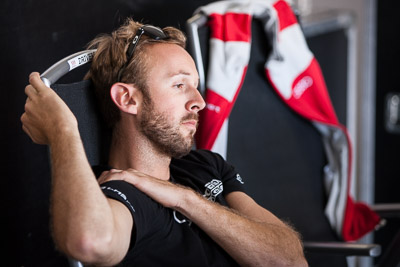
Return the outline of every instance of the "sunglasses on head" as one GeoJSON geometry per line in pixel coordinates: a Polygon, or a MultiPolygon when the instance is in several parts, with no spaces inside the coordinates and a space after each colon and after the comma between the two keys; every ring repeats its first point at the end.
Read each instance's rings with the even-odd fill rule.
{"type": "Polygon", "coordinates": [[[121,81],[121,77],[125,69],[129,63],[133,56],[134,51],[142,35],[144,34],[151,38],[155,40],[160,40],[168,38],[168,37],[163,31],[163,30],[157,27],[150,25],[142,25],[137,31],[132,41],[129,45],[126,54],[127,59],[126,62],[121,68],[118,73],[117,83],[121,81]]]}

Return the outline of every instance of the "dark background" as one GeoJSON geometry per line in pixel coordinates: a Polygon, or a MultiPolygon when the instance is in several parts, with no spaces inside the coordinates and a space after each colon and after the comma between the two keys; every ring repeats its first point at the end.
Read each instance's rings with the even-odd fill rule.
{"type": "MultiPolygon", "coordinates": [[[[400,203],[400,195],[399,191],[400,185],[400,166],[399,162],[400,142],[400,133],[395,133],[387,131],[385,127],[385,122],[386,98],[388,94],[400,94],[400,89],[398,81],[400,68],[398,63],[400,59],[399,46],[400,48],[400,22],[395,10],[399,8],[399,2],[392,2],[385,0],[379,0],[377,13],[378,20],[377,29],[377,54],[376,77],[376,122],[375,129],[376,133],[375,144],[375,203],[400,203]]],[[[378,231],[376,235],[376,242],[380,242],[384,243],[400,230],[400,217],[389,219],[384,231],[378,231]]]]}
{"type": "MultiPolygon", "coordinates": [[[[21,129],[20,117],[23,111],[25,101],[24,88],[28,81],[28,74],[33,71],[42,72],[57,60],[84,48],[86,44],[98,34],[111,31],[119,26],[128,15],[137,20],[161,26],[173,25],[185,31],[185,23],[197,7],[212,2],[197,0],[131,0],[104,1],[74,0],[67,1],[55,0],[44,0],[40,1],[26,0],[17,1],[3,0],[0,4],[0,40],[1,66],[0,83],[1,149],[3,153],[1,170],[2,210],[1,216],[2,234],[1,239],[5,246],[3,260],[4,266],[61,266],[66,260],[56,252],[49,233],[49,197],[50,183],[47,151],[45,147],[33,144],[21,129]]],[[[378,20],[377,31],[376,138],[376,185],[375,196],[376,202],[400,202],[398,153],[400,146],[400,135],[386,132],[384,126],[384,104],[386,94],[390,92],[400,92],[397,81],[400,60],[398,50],[400,42],[398,9],[393,6],[399,3],[386,0],[379,0],[377,14],[378,20]]],[[[389,222],[393,230],[398,229],[398,222],[389,222]]]]}

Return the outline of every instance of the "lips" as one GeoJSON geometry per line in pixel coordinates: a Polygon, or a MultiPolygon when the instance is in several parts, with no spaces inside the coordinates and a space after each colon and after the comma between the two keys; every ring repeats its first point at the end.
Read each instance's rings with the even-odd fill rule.
{"type": "Polygon", "coordinates": [[[196,130],[197,128],[199,118],[199,114],[195,113],[190,113],[188,114],[182,118],[181,123],[183,125],[191,129],[192,129],[196,130]]]}
{"type": "Polygon", "coordinates": [[[197,129],[197,127],[198,121],[193,119],[191,120],[186,120],[182,122],[183,125],[189,127],[187,128],[197,129]]]}

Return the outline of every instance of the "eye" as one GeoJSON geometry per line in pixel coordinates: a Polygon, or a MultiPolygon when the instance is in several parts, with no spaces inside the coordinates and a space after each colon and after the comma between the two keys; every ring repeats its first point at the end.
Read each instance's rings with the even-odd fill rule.
{"type": "Polygon", "coordinates": [[[183,83],[180,83],[176,84],[173,86],[179,89],[183,89],[184,88],[184,84],[183,83]]]}

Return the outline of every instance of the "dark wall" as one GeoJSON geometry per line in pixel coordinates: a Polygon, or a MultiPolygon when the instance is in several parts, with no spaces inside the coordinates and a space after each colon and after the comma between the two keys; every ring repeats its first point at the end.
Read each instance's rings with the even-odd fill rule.
{"type": "Polygon", "coordinates": [[[377,27],[377,63],[376,114],[376,202],[400,202],[400,195],[398,192],[400,177],[400,166],[399,162],[400,144],[400,132],[389,132],[385,127],[385,122],[386,96],[391,93],[400,93],[400,88],[398,85],[398,79],[400,71],[400,54],[399,50],[400,44],[400,22],[396,11],[400,5],[397,1],[394,8],[392,1],[378,1],[378,17],[379,19],[377,27]]]}
{"type": "Polygon", "coordinates": [[[65,1],[59,0],[45,0],[39,1],[23,0],[19,1],[3,0],[0,4],[0,41],[1,65],[0,84],[1,96],[0,100],[1,132],[1,150],[5,152],[2,161],[1,187],[3,191],[3,196],[1,217],[3,234],[1,239],[5,244],[6,251],[4,259],[9,263],[3,266],[62,266],[66,261],[56,253],[49,234],[49,201],[50,179],[46,147],[34,145],[21,129],[20,117],[23,111],[25,101],[24,88],[28,81],[28,74],[33,71],[42,72],[57,60],[84,48],[87,43],[99,33],[107,33],[119,26],[126,16],[131,16],[137,20],[161,26],[172,25],[184,29],[186,21],[197,7],[211,1],[204,0],[172,0],[166,1],[158,0],[104,1],[74,0],[65,1]]]}
{"type": "MultiPolygon", "coordinates": [[[[379,0],[377,3],[377,13],[378,17],[377,32],[376,99],[376,128],[375,178],[375,201],[378,203],[400,203],[400,166],[399,162],[400,146],[400,132],[388,130],[385,126],[387,121],[385,112],[386,108],[386,97],[390,94],[400,94],[400,88],[398,84],[398,80],[400,71],[400,55],[399,51],[400,45],[400,21],[398,18],[398,12],[400,5],[398,1],[379,0]]],[[[395,233],[400,231],[400,217],[396,217],[388,219],[386,227],[376,233],[376,241],[384,243],[384,250],[392,239],[395,233]]]]}

